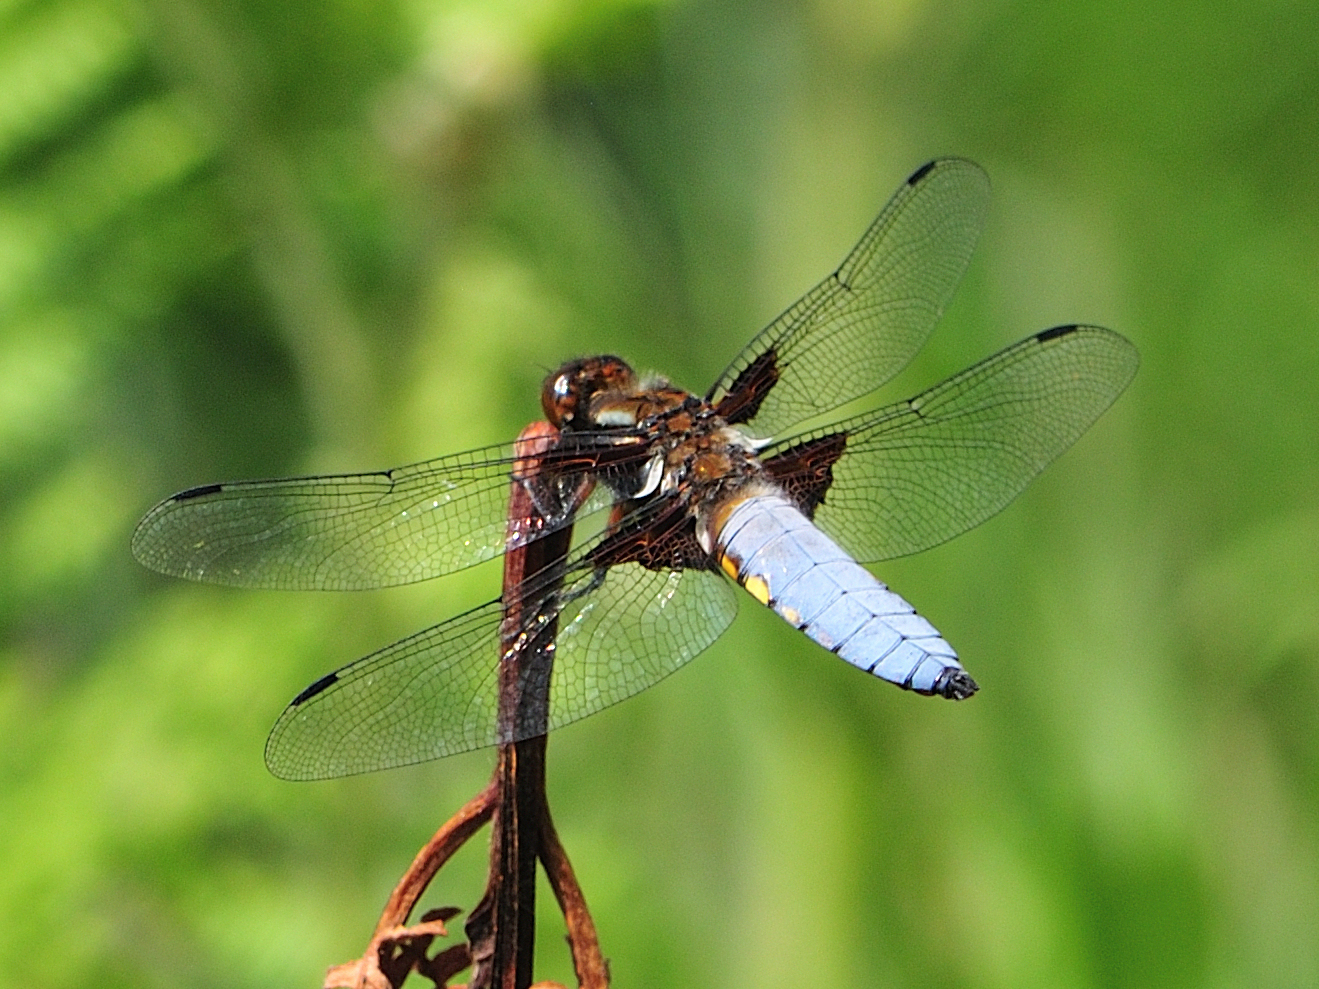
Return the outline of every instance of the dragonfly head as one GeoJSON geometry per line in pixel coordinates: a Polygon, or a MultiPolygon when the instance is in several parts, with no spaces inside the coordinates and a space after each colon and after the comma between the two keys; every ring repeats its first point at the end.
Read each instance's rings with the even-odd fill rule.
{"type": "Polygon", "coordinates": [[[560,429],[588,429],[598,425],[592,421],[592,399],[599,395],[609,393],[632,394],[638,387],[636,374],[628,364],[616,356],[605,355],[569,361],[545,379],[541,397],[543,410],[549,422],[560,429]]]}

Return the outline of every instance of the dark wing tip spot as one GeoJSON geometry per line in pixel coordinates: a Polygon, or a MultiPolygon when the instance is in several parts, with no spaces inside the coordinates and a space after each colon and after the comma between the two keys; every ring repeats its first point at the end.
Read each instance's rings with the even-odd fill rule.
{"type": "Polygon", "coordinates": [[[914,172],[910,176],[907,181],[907,185],[917,185],[935,166],[938,160],[931,160],[920,167],[914,172]]]}
{"type": "Polygon", "coordinates": [[[948,669],[942,673],[934,685],[933,693],[951,700],[962,700],[970,697],[978,691],[978,685],[974,680],[965,670],[957,669],[948,669]]]}
{"type": "Polygon", "coordinates": [[[171,500],[175,502],[181,502],[213,494],[222,490],[223,484],[214,483],[188,489],[175,495],[171,500]]]}
{"type": "Polygon", "coordinates": [[[1069,324],[1055,327],[1041,331],[1036,334],[1037,341],[1041,343],[1045,343],[1057,338],[1068,335],[1078,330],[1079,326],[1075,324],[1069,324]]]}
{"type": "Polygon", "coordinates": [[[309,700],[326,689],[338,680],[338,672],[325,675],[307,687],[292,700],[289,707],[297,707],[309,700]]]}

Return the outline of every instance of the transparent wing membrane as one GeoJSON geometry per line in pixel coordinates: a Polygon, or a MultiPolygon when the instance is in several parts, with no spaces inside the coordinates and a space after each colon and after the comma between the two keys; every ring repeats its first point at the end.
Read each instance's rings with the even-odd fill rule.
{"type": "Polygon", "coordinates": [[[785,441],[767,451],[767,457],[807,439],[839,432],[846,434],[846,450],[833,468],[833,483],[814,516],[814,521],[860,561],[870,562],[915,553],[948,540],[990,518],[1009,504],[1038,473],[1076,441],[1130,382],[1139,364],[1136,350],[1124,337],[1100,327],[1078,326],[1053,329],[1027,338],[910,400],[785,441]]]}
{"type": "MultiPolygon", "coordinates": [[[[349,775],[415,763],[538,734],[538,730],[515,728],[510,739],[498,737],[500,601],[495,601],[379,650],[312,685],[287,708],[272,730],[265,752],[270,771],[285,779],[313,779],[349,775]]],[[[549,706],[549,729],[576,721],[642,691],[676,670],[714,642],[737,613],[734,587],[718,573],[699,570],[648,570],[636,564],[617,565],[597,576],[586,562],[594,543],[576,553],[568,584],[560,595],[549,706]]],[[[543,573],[530,579],[521,592],[530,600],[542,594],[547,578],[543,573]]],[[[534,637],[537,623],[532,619],[526,630],[534,637]]]]}
{"type": "Polygon", "coordinates": [[[964,274],[988,211],[989,179],[979,165],[960,159],[940,159],[922,168],[897,192],[840,267],[763,330],[723,374],[710,394],[716,403],[731,391],[744,371],[770,354],[777,377],[751,421],[752,431],[761,436],[777,436],[792,425],[817,416],[878,388],[905,367],[927,339],[964,274]]]}
{"type": "MultiPolygon", "coordinates": [[[[514,460],[513,444],[458,454],[384,472],[208,485],[178,494],[156,506],[139,524],[132,539],[133,555],[149,569],[193,580],[253,588],[352,590],[400,585],[436,577],[488,560],[506,550],[508,492],[514,460]]],[[[539,499],[544,518],[521,520],[521,544],[610,505],[613,494],[603,486],[594,491],[576,514],[539,499]]]]}
{"type": "Polygon", "coordinates": [[[498,636],[502,605],[497,600],[383,648],[343,668],[313,685],[288,707],[275,724],[266,745],[266,763],[273,774],[284,779],[303,780],[336,777],[395,767],[450,755],[495,743],[498,699],[498,636]]]}

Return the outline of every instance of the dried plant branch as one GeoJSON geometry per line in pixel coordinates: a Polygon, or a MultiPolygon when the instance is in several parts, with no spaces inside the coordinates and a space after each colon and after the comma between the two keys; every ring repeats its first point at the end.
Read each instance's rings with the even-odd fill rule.
{"type": "Polygon", "coordinates": [[[597,932],[569,859],[561,843],[554,826],[547,801],[542,804],[540,819],[540,842],[539,853],[551,887],[565,919],[567,935],[576,975],[581,989],[608,989],[610,979],[607,961],[601,953],[597,932]]]}
{"type": "MultiPolygon", "coordinates": [[[[535,863],[541,860],[563,914],[580,989],[608,989],[609,974],[585,900],[552,822],[545,790],[546,737],[544,733],[499,747],[499,763],[489,784],[444,824],[420,851],[391,894],[363,957],[329,970],[323,989],[398,989],[413,970],[443,989],[454,975],[471,966],[472,983],[450,989],[565,989],[551,981],[533,984],[535,863]],[[490,868],[485,893],[466,924],[467,943],[453,945],[428,958],[427,953],[436,937],[448,937],[445,923],[461,911],[451,906],[428,912],[417,925],[404,924],[433,877],[464,842],[493,819],[490,868]]],[[[569,526],[529,543],[510,549],[505,558],[504,594],[505,612],[501,638],[499,719],[501,737],[516,738],[527,725],[548,726],[548,695],[556,622],[550,599],[555,585],[540,584],[541,597],[525,600],[520,593],[527,575],[548,573],[564,562],[572,535],[569,526]],[[530,622],[545,631],[529,641],[521,632],[530,622]]],[[[535,512],[529,487],[558,435],[552,425],[535,422],[519,435],[510,502],[510,518],[525,519],[535,512]]]]}
{"type": "Polygon", "coordinates": [[[375,929],[374,936],[379,936],[405,923],[412,910],[434,876],[450,857],[482,826],[489,821],[496,808],[498,792],[497,780],[492,778],[485,788],[476,795],[444,824],[418,853],[390,896],[375,929]]]}

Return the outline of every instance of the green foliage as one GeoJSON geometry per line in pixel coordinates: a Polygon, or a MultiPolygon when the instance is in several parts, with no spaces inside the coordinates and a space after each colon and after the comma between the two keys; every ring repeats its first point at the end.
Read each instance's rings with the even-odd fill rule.
{"type": "MultiPolygon", "coordinates": [[[[813,4],[292,0],[10,0],[0,4],[0,737],[0,985],[316,985],[323,967],[359,953],[392,882],[431,830],[484,781],[490,754],[324,785],[279,784],[261,766],[263,735],[289,697],[332,667],[494,594],[498,570],[486,567],[429,585],[357,596],[267,594],[185,586],[140,571],[127,555],[131,525],[160,496],[207,480],[388,466],[507,438],[534,415],[543,370],[579,353],[614,352],[701,391],[753,332],[837,262],[903,175],[934,154],[962,153],[989,168],[998,197],[972,273],[930,346],[889,396],[921,387],[1036,329],[1079,320],[1113,326],[1137,342],[1145,362],[1129,394],[1017,504],[974,534],[880,572],[953,641],[984,689],[966,705],[921,701],[851,671],[748,602],[734,631],[674,679],[551,739],[553,805],[621,986],[1299,986],[1319,983],[1319,332],[1316,8],[1280,3],[1015,5],[820,0],[813,4]]],[[[473,905],[483,881],[483,850],[473,847],[442,876],[427,902],[473,905]]],[[[541,972],[571,980],[551,901],[543,896],[541,972]]]]}

